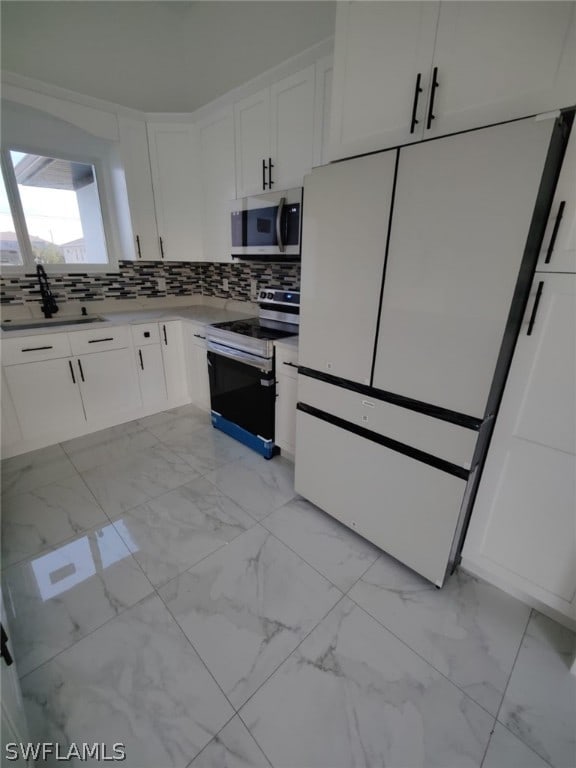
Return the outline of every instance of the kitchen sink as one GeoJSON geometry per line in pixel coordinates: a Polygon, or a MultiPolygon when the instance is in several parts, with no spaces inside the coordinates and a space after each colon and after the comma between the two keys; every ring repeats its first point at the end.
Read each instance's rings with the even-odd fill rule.
{"type": "Polygon", "coordinates": [[[50,319],[15,321],[8,320],[1,323],[2,331],[28,330],[41,329],[60,326],[87,324],[102,322],[106,320],[98,316],[87,317],[82,315],[81,317],[62,319],[50,319]]]}

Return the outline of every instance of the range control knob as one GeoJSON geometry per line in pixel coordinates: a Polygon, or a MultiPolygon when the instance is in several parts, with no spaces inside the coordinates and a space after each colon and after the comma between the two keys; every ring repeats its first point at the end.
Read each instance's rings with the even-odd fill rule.
{"type": "Polygon", "coordinates": [[[260,293],[260,297],[261,299],[265,299],[266,297],[266,293],[265,291],[261,291],[260,293]]]}
{"type": "Polygon", "coordinates": [[[270,300],[274,298],[274,294],[272,292],[268,292],[267,296],[268,300],[269,298],[270,300]]]}

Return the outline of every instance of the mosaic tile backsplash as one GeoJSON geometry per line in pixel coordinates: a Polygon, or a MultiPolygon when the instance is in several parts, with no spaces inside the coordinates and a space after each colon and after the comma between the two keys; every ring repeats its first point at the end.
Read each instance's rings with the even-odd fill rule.
{"type": "MultiPolygon", "coordinates": [[[[49,276],[52,291],[57,301],[62,303],[71,300],[94,301],[113,298],[121,299],[152,298],[198,294],[229,299],[250,301],[252,294],[252,281],[256,281],[257,289],[271,287],[298,290],[300,286],[300,264],[271,264],[254,262],[232,263],[142,262],[120,261],[118,272],[92,274],[82,273],[70,273],[49,276]],[[158,278],[166,281],[165,289],[158,288],[158,278]],[[228,279],[228,290],[223,289],[223,279],[228,279]]],[[[35,273],[17,276],[0,275],[0,300],[3,305],[17,305],[40,301],[40,293],[35,273]]]]}

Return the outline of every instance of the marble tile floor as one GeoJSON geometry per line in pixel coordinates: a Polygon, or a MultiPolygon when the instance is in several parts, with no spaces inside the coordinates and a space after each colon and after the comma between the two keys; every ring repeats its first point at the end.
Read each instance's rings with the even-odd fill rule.
{"type": "Polygon", "coordinates": [[[440,591],[301,498],[294,492],[292,464],[278,456],[268,463],[210,426],[207,415],[191,405],[12,459],[2,463],[2,588],[32,741],[124,743],[127,765],[136,768],[363,768],[574,768],[576,764],[576,678],[569,673],[576,635],[487,584],[458,571],[440,591]]]}

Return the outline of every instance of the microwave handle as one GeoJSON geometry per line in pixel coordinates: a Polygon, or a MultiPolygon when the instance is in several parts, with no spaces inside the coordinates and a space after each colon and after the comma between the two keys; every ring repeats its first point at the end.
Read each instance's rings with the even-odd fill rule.
{"type": "Polygon", "coordinates": [[[285,253],[285,245],[282,238],[282,218],[284,207],[286,202],[286,198],[282,197],[279,202],[277,211],[276,220],[276,233],[278,245],[278,248],[281,253],[285,253]]]}

